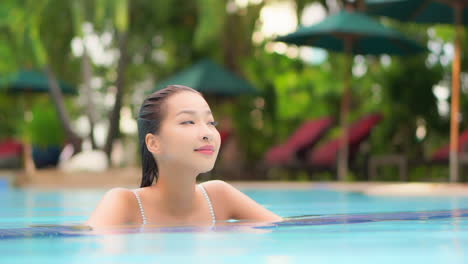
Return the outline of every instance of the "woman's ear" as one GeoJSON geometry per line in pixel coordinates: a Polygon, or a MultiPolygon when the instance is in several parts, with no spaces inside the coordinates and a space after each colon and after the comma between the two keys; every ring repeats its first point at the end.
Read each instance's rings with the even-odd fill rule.
{"type": "Polygon", "coordinates": [[[160,145],[158,136],[154,135],[155,134],[147,133],[145,137],[145,142],[148,149],[151,153],[155,154],[159,154],[160,150],[160,145]]]}

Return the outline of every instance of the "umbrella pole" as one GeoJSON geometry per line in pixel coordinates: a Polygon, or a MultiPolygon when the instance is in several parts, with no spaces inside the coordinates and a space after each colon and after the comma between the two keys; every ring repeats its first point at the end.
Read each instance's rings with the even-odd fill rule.
{"type": "Polygon", "coordinates": [[[459,178],[459,160],[458,154],[459,142],[458,144],[459,136],[459,122],[460,114],[459,110],[460,106],[460,79],[461,61],[460,57],[461,51],[461,39],[460,41],[462,30],[461,26],[462,22],[462,18],[463,6],[459,5],[454,5],[455,19],[455,23],[456,36],[454,46],[455,51],[454,56],[452,67],[452,86],[451,109],[450,143],[450,182],[458,182],[459,178]]]}
{"type": "MultiPolygon", "coordinates": [[[[32,145],[28,136],[23,135],[22,139],[21,139],[23,147],[22,155],[25,174],[26,179],[33,176],[36,172],[36,168],[33,157],[32,150],[32,145]]],[[[29,113],[30,112],[31,104],[33,103],[27,104],[25,102],[25,98],[23,97],[30,97],[31,95],[27,93],[22,95],[21,98],[22,109],[25,109],[24,114],[29,113]]],[[[26,123],[31,121],[27,119],[25,115],[23,117],[23,122],[25,122],[26,123]]]]}
{"type": "Polygon", "coordinates": [[[345,57],[344,88],[343,95],[341,103],[341,111],[340,116],[342,134],[338,158],[338,180],[342,181],[346,180],[348,172],[348,164],[349,150],[348,137],[349,139],[348,118],[349,108],[351,96],[351,88],[352,66],[352,41],[351,37],[345,37],[344,46],[345,44],[345,57]]]}

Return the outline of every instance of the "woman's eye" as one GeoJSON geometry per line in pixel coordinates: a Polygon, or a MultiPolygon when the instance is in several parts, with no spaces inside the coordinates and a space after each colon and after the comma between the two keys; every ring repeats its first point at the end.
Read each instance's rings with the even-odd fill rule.
{"type": "Polygon", "coordinates": [[[214,121],[208,123],[211,125],[216,126],[218,125],[218,122],[214,121]]]}
{"type": "Polygon", "coordinates": [[[185,121],[180,124],[194,124],[194,122],[192,121],[185,121]]]}

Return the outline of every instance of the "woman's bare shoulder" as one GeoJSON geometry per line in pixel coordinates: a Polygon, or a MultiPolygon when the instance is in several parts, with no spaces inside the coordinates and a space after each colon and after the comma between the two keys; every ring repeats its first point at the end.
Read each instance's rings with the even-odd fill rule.
{"type": "Polygon", "coordinates": [[[134,204],[135,197],[132,191],[132,190],[124,188],[118,187],[109,190],[105,193],[101,201],[102,202],[106,204],[104,205],[109,205],[123,207],[129,206],[134,204]]]}
{"type": "Polygon", "coordinates": [[[281,217],[268,210],[246,195],[230,184],[221,180],[214,180],[203,183],[208,192],[212,193],[220,200],[222,200],[223,208],[230,219],[239,219],[263,221],[282,221],[281,217]]]}
{"type": "Polygon", "coordinates": [[[132,197],[134,197],[133,191],[130,189],[120,187],[116,187],[111,189],[106,192],[105,196],[122,199],[128,199],[132,197]]]}
{"type": "Polygon", "coordinates": [[[233,186],[226,182],[221,180],[211,180],[209,181],[208,181],[201,183],[209,193],[211,193],[215,195],[222,195],[224,194],[231,189],[234,188],[233,186]]]}
{"type": "Polygon", "coordinates": [[[229,188],[234,188],[227,183],[221,180],[211,180],[201,183],[201,184],[205,189],[209,197],[214,208],[217,220],[227,220],[231,218],[232,212],[228,199],[229,195],[229,188]]]}
{"type": "Polygon", "coordinates": [[[124,188],[113,188],[106,192],[94,211],[91,216],[86,223],[89,225],[93,226],[116,225],[123,224],[133,221],[132,217],[137,206],[134,195],[131,190],[124,188]]]}

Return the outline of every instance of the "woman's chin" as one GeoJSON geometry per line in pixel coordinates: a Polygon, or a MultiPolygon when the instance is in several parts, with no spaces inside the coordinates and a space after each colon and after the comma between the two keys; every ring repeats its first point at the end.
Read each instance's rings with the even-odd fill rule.
{"type": "Polygon", "coordinates": [[[212,166],[207,166],[199,167],[198,169],[199,173],[207,173],[213,170],[214,166],[214,164],[210,165],[212,166]]]}

